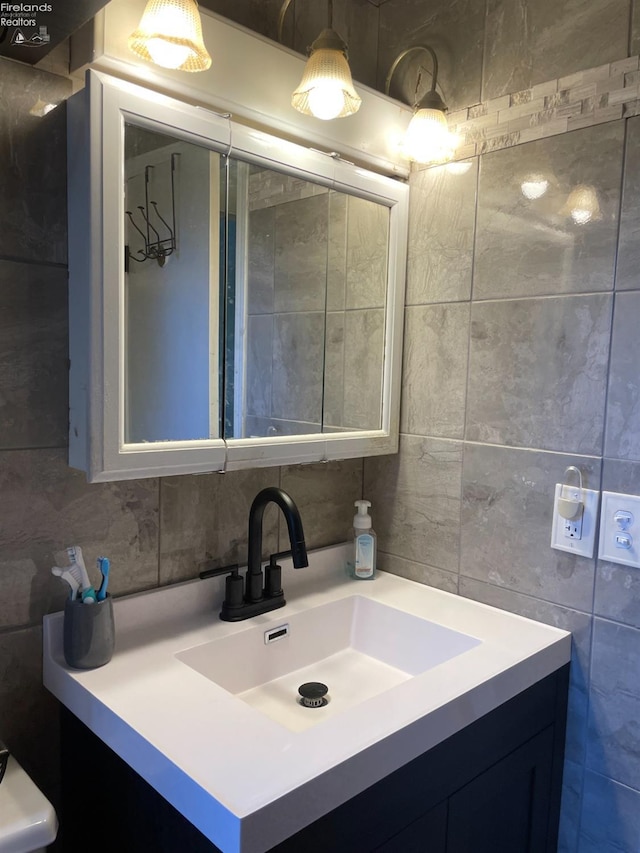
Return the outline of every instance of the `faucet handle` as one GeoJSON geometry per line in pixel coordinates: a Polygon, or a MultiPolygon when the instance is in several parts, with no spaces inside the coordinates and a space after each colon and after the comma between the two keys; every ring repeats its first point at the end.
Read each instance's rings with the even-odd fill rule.
{"type": "Polygon", "coordinates": [[[198,575],[202,579],[228,574],[225,584],[225,597],[222,607],[223,612],[227,615],[236,611],[242,609],[244,601],[244,579],[239,573],[239,568],[238,564],[233,564],[228,566],[212,569],[205,570],[198,575]]]}
{"type": "Polygon", "coordinates": [[[265,592],[268,597],[280,596],[283,592],[281,582],[281,577],[282,571],[281,566],[277,565],[275,561],[292,555],[291,549],[286,551],[280,552],[272,554],[269,559],[269,564],[265,569],[265,592]]]}

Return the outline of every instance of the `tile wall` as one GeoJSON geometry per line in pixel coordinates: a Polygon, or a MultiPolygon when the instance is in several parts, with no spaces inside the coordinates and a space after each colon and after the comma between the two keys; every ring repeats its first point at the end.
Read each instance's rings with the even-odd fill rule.
{"type": "MultiPolygon", "coordinates": [[[[587,103],[585,119],[577,129],[535,140],[533,135],[503,140],[495,151],[480,132],[464,175],[441,166],[412,173],[400,453],[396,456],[365,460],[365,495],[374,502],[382,566],[396,573],[573,631],[574,645],[560,847],[561,853],[637,853],[640,848],[640,571],[552,550],[549,545],[554,486],[568,464],[579,465],[590,488],[640,493],[640,393],[638,389],[640,298],[637,239],[640,226],[640,119],[629,109],[597,125],[587,103]],[[580,184],[595,188],[599,206],[589,222],[579,226],[570,215],[569,195],[580,184]],[[520,185],[531,174],[547,178],[548,190],[538,199],[526,199],[520,185]]],[[[594,73],[611,92],[611,68],[634,75],[635,59],[625,59],[638,43],[637,19],[627,2],[553,2],[533,0],[519,4],[488,0],[485,17],[469,33],[463,24],[464,3],[430,4],[431,12],[420,12],[422,4],[392,0],[381,8],[381,33],[395,50],[405,38],[420,42],[428,27],[441,42],[443,95],[466,118],[482,115],[481,99],[504,98],[505,107],[525,87],[559,84],[550,78],[574,75],[566,85],[591,84],[594,73]],[[467,55],[473,74],[449,79],[467,55]],[[485,43],[481,74],[476,50],[485,43]]]]}

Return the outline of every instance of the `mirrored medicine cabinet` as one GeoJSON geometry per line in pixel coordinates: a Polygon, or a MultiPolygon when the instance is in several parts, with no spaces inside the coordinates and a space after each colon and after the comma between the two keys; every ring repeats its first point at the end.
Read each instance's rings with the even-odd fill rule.
{"type": "Polygon", "coordinates": [[[407,230],[408,186],[338,159],[238,124],[229,118],[90,70],[85,88],[69,101],[70,439],[70,464],[85,471],[92,482],[328,460],[393,452],[397,449],[402,320],[407,230]]]}

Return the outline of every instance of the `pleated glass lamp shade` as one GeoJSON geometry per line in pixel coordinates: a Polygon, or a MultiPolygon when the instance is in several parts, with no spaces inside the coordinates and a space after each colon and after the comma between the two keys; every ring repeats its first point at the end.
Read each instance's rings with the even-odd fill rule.
{"type": "Polygon", "coordinates": [[[319,43],[330,41],[335,34],[329,30],[325,30],[312,46],[312,52],[305,66],[301,83],[293,93],[291,102],[293,107],[301,113],[325,120],[348,116],[357,112],[361,104],[361,99],[354,88],[348,62],[344,51],[333,47],[314,47],[319,43]]]}
{"type": "Polygon", "coordinates": [[[455,150],[457,139],[449,130],[444,112],[438,109],[430,109],[419,109],[415,112],[405,133],[402,148],[403,152],[409,159],[422,164],[445,162],[453,157],[455,150]]]}
{"type": "Polygon", "coordinates": [[[138,27],[128,38],[128,47],[140,57],[163,67],[191,72],[207,70],[211,65],[211,58],[207,51],[203,41],[201,21],[196,0],[148,0],[138,27]]]}

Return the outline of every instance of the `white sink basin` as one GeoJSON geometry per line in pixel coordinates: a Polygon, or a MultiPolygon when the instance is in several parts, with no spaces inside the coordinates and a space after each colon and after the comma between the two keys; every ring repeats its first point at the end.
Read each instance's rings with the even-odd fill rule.
{"type": "Polygon", "coordinates": [[[292,731],[303,731],[475,647],[480,640],[362,596],[355,595],[292,615],[288,620],[276,615],[270,621],[178,653],[177,658],[222,688],[292,731]],[[298,686],[309,681],[325,683],[329,689],[327,706],[307,709],[299,703],[298,686]],[[267,643],[267,638],[282,633],[279,639],[267,643]]]}
{"type": "Polygon", "coordinates": [[[110,664],[95,670],[73,670],[64,663],[62,613],[48,615],[44,622],[44,683],[64,704],[224,853],[262,853],[564,665],[571,655],[568,633],[382,572],[373,583],[357,583],[345,576],[346,546],[335,546],[310,554],[310,568],[297,572],[286,559],[282,564],[287,606],[236,624],[219,620],[225,580],[217,578],[180,584],[115,601],[116,649],[110,664]],[[296,703],[298,686],[304,681],[322,681],[329,686],[330,703],[324,708],[302,708],[296,703]],[[265,646],[265,634],[287,623],[290,636],[265,646]]]}

